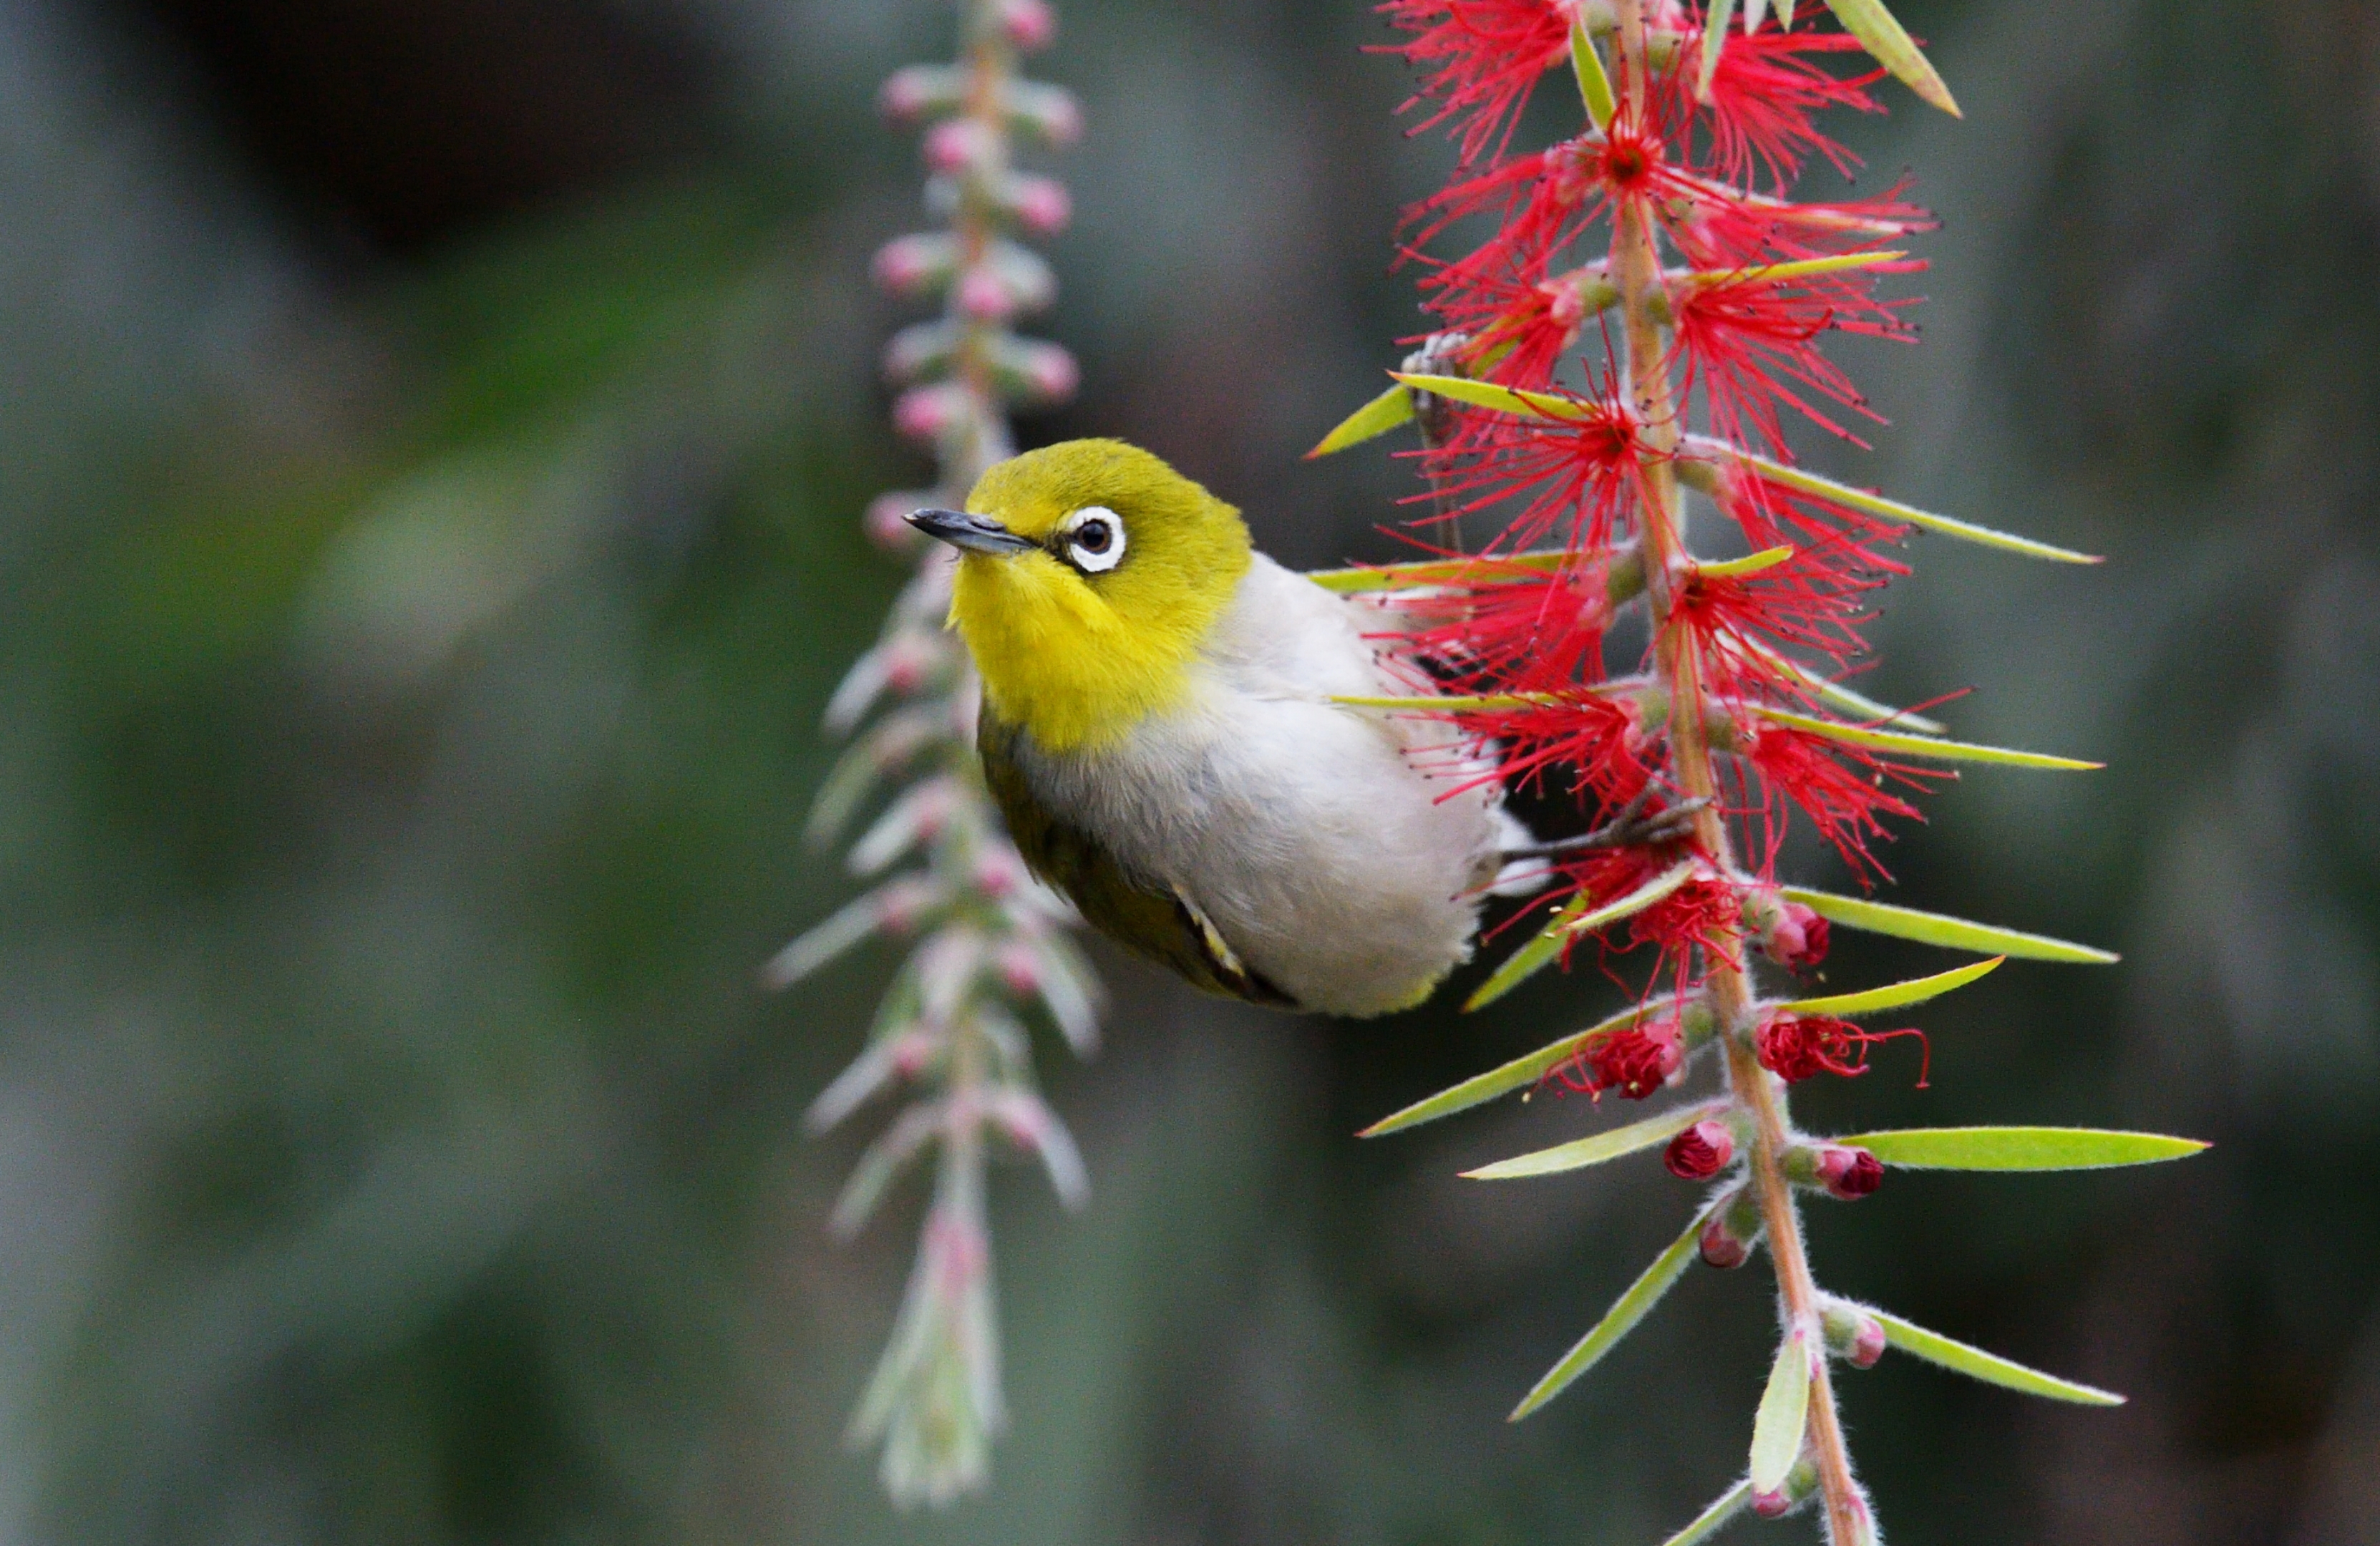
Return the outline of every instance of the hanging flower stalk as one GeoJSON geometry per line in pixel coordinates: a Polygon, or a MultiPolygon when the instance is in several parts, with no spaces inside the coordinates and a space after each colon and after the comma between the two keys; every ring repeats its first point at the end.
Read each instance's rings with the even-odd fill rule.
{"type": "Polygon", "coordinates": [[[1013,454],[1007,413],[1070,396],[1076,368],[1064,348],[1012,333],[1011,319],[1048,304],[1055,286],[1046,262],[1014,238],[1062,227],[1069,207],[1063,186],[1013,166],[1019,140],[1060,147],[1076,137],[1080,115],[1070,93],[1018,76],[1017,56],[1050,42],[1055,16],[1041,0],[963,0],[958,62],[901,68],[883,86],[881,103],[896,121],[926,123],[927,203],[947,225],[891,241],[875,258],[876,279],[897,296],[940,298],[941,315],[902,330],[885,350],[897,428],[935,453],[937,486],[887,493],[870,505],[866,528],[882,546],[918,561],[876,645],[854,665],[827,709],[828,730],[843,736],[875,716],[820,790],[809,827],[814,843],[831,843],[879,790],[898,789],[848,855],[856,875],[890,878],[788,945],[766,968],[769,981],[789,986],[868,938],[914,939],[858,1058],[816,1099],[807,1124],[821,1132],[880,1092],[901,1087],[911,1102],[861,1158],[831,1219],[838,1235],[856,1233],[900,1172],[930,1152],[936,1173],[918,1253],[892,1337],[850,1426],[854,1445],[881,1443],[880,1479],[895,1503],[945,1504],[986,1479],[990,1443],[1004,1421],[983,1176],[989,1153],[1003,1147],[1038,1157],[1062,1201],[1078,1207],[1087,1185],[1073,1139],[1036,1090],[1026,1021],[1038,1011],[1080,1055],[1095,1048],[1099,985],[1069,939],[1072,909],[1029,877],[986,792],[974,750],[978,685],[963,647],[942,628],[951,598],[951,549],[924,542],[900,517],[919,505],[958,506],[983,469],[1013,454]]]}
{"type": "Polygon", "coordinates": [[[1813,1138],[1792,1125],[1787,1086],[1807,1077],[1862,1075],[1880,1042],[1921,1033],[1868,1025],[2022,958],[2111,963],[2094,948],[1783,883],[1775,867],[1787,823],[1798,811],[1872,889],[1887,823],[1961,763],[2079,771],[2097,764],[1959,742],[1931,719],[1876,703],[1842,683],[1860,662],[1869,592],[1904,570],[1898,549],[1912,527],[2040,560],[2093,564],[2087,555],[1922,511],[1803,469],[1784,432],[1797,419],[1850,442],[1880,421],[1817,344],[1830,329],[1904,340],[1903,302],[1879,295],[1880,281],[1918,271],[1906,242],[1931,223],[1895,189],[1847,202],[1796,200],[1796,180],[1815,158],[1848,173],[1856,163],[1815,126],[1819,108],[1878,111],[1875,89],[1888,72],[1944,111],[1958,111],[1929,63],[1876,0],[1828,0],[1840,32],[1749,0],[1738,29],[1729,0],[1392,0],[1384,7],[1464,157],[1450,186],[1415,211],[1424,306],[1439,323],[1406,373],[1316,448],[1333,452],[1419,416],[1433,522],[1503,519],[1476,557],[1440,525],[1438,558],[1330,580],[1390,593],[1441,696],[1391,701],[1449,723],[1449,757],[1496,757],[1503,780],[1576,797],[1591,835],[1553,852],[1532,931],[1470,999],[1474,1008],[1584,948],[1603,961],[1644,946],[1655,960],[1637,1002],[1597,1025],[1392,1114],[1367,1131],[1384,1135],[1540,1083],[1644,1100],[1717,1064],[1716,1089],[1646,1120],[1471,1172],[1482,1180],[1545,1175],[1658,1148],[1670,1172],[1709,1188],[1675,1242],[1517,1406],[1515,1418],[1539,1408],[1610,1349],[1694,1260],[1731,1268],[1766,1245],[1778,1284],[1780,1345],[1751,1426],[1747,1472],[1674,1540],[1699,1541],[1744,1509],[1776,1516],[1817,1499],[1835,1546],[1879,1539],[1839,1421],[1830,1358],[1867,1368],[1889,1346],[2030,1394],[2096,1405],[2119,1397],[2029,1369],[1818,1287],[1797,1217],[1802,1196],[1866,1197],[1890,1166],[2013,1170],[2086,1168],[2174,1158],[2204,1147],[2182,1138],[2079,1129],[1964,1128],[1813,1138]],[[1823,961],[1833,927],[1876,931],[1987,957],[1913,982],[1824,996],[1763,988],[1759,961],[1802,972],[1823,961]],[[1568,66],[1586,118],[1575,138],[1517,154],[1511,144],[1523,104],[1543,74],[1568,66]],[[1697,557],[1687,529],[1694,506],[1712,508],[1747,551],[1723,561],[1697,557]],[[1606,632],[1632,606],[1650,615],[1643,656],[1609,666],[1606,632]],[[1435,250],[1448,229],[1489,231],[1468,251],[1435,250]]]}

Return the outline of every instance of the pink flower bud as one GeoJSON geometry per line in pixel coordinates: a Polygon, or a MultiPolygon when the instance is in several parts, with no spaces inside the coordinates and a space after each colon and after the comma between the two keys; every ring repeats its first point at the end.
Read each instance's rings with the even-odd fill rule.
{"type": "Polygon", "coordinates": [[[968,269],[960,278],[955,293],[956,305],[962,313],[977,321],[991,322],[1003,321],[1014,313],[1016,302],[1014,292],[997,272],[987,265],[968,269]]]}
{"type": "Polygon", "coordinates": [[[1003,984],[1011,993],[1021,997],[1034,992],[1041,980],[1038,963],[1031,948],[1020,943],[1012,943],[1002,947],[996,961],[997,969],[1003,984]]]}
{"type": "Polygon", "coordinates": [[[1056,25],[1055,11],[1043,0],[1002,0],[998,9],[998,23],[1004,37],[1018,50],[1031,52],[1045,48],[1054,39],[1056,25]]]}
{"type": "Polygon", "coordinates": [[[1874,1367],[1881,1358],[1888,1346],[1888,1338],[1883,1325],[1872,1317],[1860,1317],[1859,1327],[1845,1356],[1853,1366],[1863,1369],[1874,1367]]]}
{"type": "Polygon", "coordinates": [[[897,398],[893,410],[894,428],[905,436],[919,440],[935,440],[951,432],[973,408],[972,398],[964,387],[951,382],[911,389],[897,398]]]}
{"type": "Polygon", "coordinates": [[[1779,964],[1797,971],[1809,970],[1823,963],[1827,956],[1830,939],[1830,923],[1803,904],[1785,902],[1779,907],[1764,945],[1767,954],[1779,964]]]}
{"type": "Polygon", "coordinates": [[[897,491],[880,495],[870,502],[863,518],[863,531],[880,549],[898,554],[914,553],[928,540],[905,519],[908,512],[932,503],[931,497],[916,492],[897,491]]]}
{"type": "Polygon", "coordinates": [[[1044,341],[1012,338],[1002,340],[996,353],[996,363],[1003,387],[1010,394],[1038,406],[1070,398],[1078,384],[1078,370],[1072,354],[1060,346],[1044,341]]]}
{"type": "Polygon", "coordinates": [[[928,165],[937,172],[953,175],[988,164],[997,152],[996,136],[985,124],[971,118],[950,118],[938,123],[928,132],[923,145],[928,165]]]}
{"type": "Polygon", "coordinates": [[[879,93],[879,107],[887,116],[900,122],[915,121],[929,112],[952,108],[964,97],[965,80],[960,72],[948,67],[912,65],[899,69],[885,81],[879,93]]]}
{"type": "Polygon", "coordinates": [[[885,683],[892,690],[905,696],[914,694],[930,679],[941,663],[940,640],[929,636],[908,634],[894,639],[886,645],[883,662],[885,683]]]}
{"type": "Polygon", "coordinates": [[[1819,1152],[1815,1165],[1815,1177],[1829,1194],[1842,1200],[1855,1200],[1874,1193],[1880,1185],[1884,1175],[1882,1163],[1868,1150],[1829,1145],[1819,1152]]]}
{"type": "Polygon", "coordinates": [[[1749,1259],[1750,1244],[1730,1228],[1724,1212],[1715,1215],[1706,1223],[1699,1238],[1700,1258],[1708,1265],[1719,1269],[1730,1269],[1742,1266],[1749,1259]]]}
{"type": "Polygon", "coordinates": [[[871,266],[872,276],[882,288],[899,295],[917,295],[945,280],[955,270],[956,246],[948,235],[920,233],[898,237],[878,250],[871,266]]]}
{"type": "Polygon", "coordinates": [[[1014,79],[1005,86],[1002,103],[1011,126],[1054,148],[1063,148],[1078,139],[1082,128],[1081,106],[1072,93],[1060,86],[1014,79]]]}
{"type": "Polygon", "coordinates": [[[1071,198],[1064,185],[1055,179],[1038,176],[1020,176],[1013,180],[1008,192],[1008,201],[1019,224],[1032,235],[1050,236],[1064,228],[1071,217],[1071,198]]]}
{"type": "Polygon", "coordinates": [[[1785,1489],[1770,1491],[1755,1491],[1751,1494],[1750,1506],[1756,1515],[1764,1518],[1773,1519],[1781,1517],[1791,1512],[1795,1502],[1785,1489]]]}
{"type": "Polygon", "coordinates": [[[973,881],[976,889],[988,897],[1000,899],[1014,895],[1026,883],[1026,872],[1020,858],[1014,852],[1003,847],[991,847],[978,855],[974,867],[973,881]]]}
{"type": "Polygon", "coordinates": [[[1705,1181],[1719,1174],[1732,1161],[1734,1146],[1733,1134],[1726,1123],[1706,1118],[1678,1134],[1669,1144],[1664,1154],[1664,1163],[1673,1175],[1690,1181],[1705,1181]]]}

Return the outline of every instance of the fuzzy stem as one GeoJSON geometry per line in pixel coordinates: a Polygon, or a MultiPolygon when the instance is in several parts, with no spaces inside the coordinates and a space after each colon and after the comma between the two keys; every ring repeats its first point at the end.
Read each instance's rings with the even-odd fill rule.
{"type": "MultiPolygon", "coordinates": [[[[1630,402],[1652,456],[1642,480],[1640,536],[1655,635],[1655,670],[1670,703],[1670,735],[1682,798],[1703,800],[1694,821],[1697,844],[1724,874],[1733,870],[1731,847],[1711,761],[1699,645],[1692,630],[1672,626],[1675,575],[1688,558],[1678,487],[1670,459],[1680,435],[1678,405],[1670,380],[1661,258],[1655,234],[1639,202],[1622,200],[1616,212],[1610,270],[1621,293],[1630,402]]],[[[1777,1278],[1786,1333],[1802,1329],[1817,1346],[1819,1296],[1804,1252],[1794,1196],[1781,1167],[1791,1135],[1781,1088],[1757,1060],[1751,1039],[1753,990],[1747,969],[1752,943],[1740,924],[1729,926],[1707,958],[1710,1002],[1725,1035],[1730,1089],[1755,1129],[1750,1169],[1777,1278]]],[[[1865,1540],[1864,1507],[1852,1473],[1825,1357],[1818,1357],[1810,1388],[1809,1445],[1816,1464],[1830,1538],[1838,1546],[1855,1546],[1865,1540]]],[[[1621,73],[1629,102],[1644,103],[1650,74],[1641,0],[1615,0],[1621,73]]]]}

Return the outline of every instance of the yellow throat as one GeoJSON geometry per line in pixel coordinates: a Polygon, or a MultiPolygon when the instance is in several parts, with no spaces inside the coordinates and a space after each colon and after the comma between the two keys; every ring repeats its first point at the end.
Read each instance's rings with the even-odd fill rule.
{"type": "Polygon", "coordinates": [[[1114,440],[1077,440],[1032,451],[994,466],[982,476],[966,501],[966,515],[985,518],[1023,541],[1006,552],[962,549],[951,616],[978,663],[990,710],[1050,750],[1095,749],[1122,738],[1149,714],[1177,704],[1190,688],[1192,663],[1252,563],[1249,537],[1237,511],[1146,451],[1114,440]]]}

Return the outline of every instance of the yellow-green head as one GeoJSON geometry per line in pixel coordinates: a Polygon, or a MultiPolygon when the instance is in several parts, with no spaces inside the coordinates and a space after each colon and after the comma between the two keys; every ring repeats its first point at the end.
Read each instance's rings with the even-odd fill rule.
{"type": "Polygon", "coordinates": [[[908,517],[915,526],[961,549],[951,619],[977,661],[990,710],[1050,750],[1093,749],[1121,738],[1149,714],[1181,700],[1199,645],[1228,607],[1252,560],[1248,535],[1237,511],[1146,451],[1117,440],[1070,441],[1021,455],[984,472],[961,512],[921,510],[908,517]]]}

